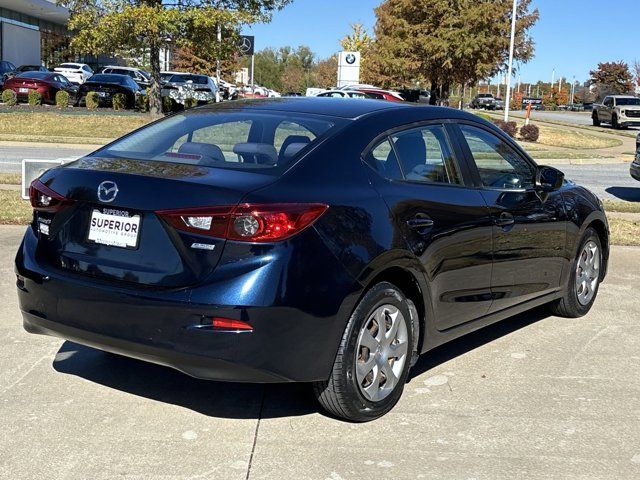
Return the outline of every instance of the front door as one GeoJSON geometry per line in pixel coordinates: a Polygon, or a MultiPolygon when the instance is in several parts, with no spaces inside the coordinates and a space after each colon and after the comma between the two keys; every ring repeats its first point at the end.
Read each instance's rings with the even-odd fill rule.
{"type": "Polygon", "coordinates": [[[560,278],[567,261],[564,254],[566,237],[566,217],[560,192],[543,193],[535,189],[535,166],[523,155],[494,133],[477,126],[461,124],[460,129],[473,164],[481,189],[481,193],[490,210],[493,221],[493,247],[494,261],[491,284],[494,301],[491,308],[492,312],[556,291],[560,288],[560,278]]]}
{"type": "Polygon", "coordinates": [[[387,181],[375,176],[374,185],[388,204],[395,226],[395,235],[403,239],[409,249],[421,262],[430,292],[430,299],[436,328],[444,330],[486,315],[491,305],[492,233],[491,216],[479,189],[467,187],[452,147],[448,130],[444,125],[431,124],[394,133],[377,144],[367,155],[367,160],[387,181]]]}

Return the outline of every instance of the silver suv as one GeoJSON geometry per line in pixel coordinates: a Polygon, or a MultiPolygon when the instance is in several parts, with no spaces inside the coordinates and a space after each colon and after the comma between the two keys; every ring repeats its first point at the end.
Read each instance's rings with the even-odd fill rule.
{"type": "Polygon", "coordinates": [[[609,123],[614,129],[640,125],[640,98],[629,95],[611,95],[604,98],[602,104],[595,104],[593,108],[592,117],[593,125],[598,127],[602,123],[609,123]]]}

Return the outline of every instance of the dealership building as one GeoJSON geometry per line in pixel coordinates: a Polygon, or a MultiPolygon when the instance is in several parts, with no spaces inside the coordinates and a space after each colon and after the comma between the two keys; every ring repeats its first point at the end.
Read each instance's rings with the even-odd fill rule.
{"type": "Polygon", "coordinates": [[[55,63],[65,55],[69,39],[66,27],[69,16],[68,10],[56,5],[55,0],[0,0],[0,58],[16,65],[33,64],[46,64],[55,63]]]}

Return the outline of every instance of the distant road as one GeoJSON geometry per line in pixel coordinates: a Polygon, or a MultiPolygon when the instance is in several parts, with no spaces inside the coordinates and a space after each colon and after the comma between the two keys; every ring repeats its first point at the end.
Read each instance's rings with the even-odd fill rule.
{"type": "MultiPolygon", "coordinates": [[[[630,201],[635,202],[640,202],[640,182],[632,178],[629,173],[629,163],[610,163],[608,164],[580,165],[554,165],[559,169],[565,173],[566,178],[586,187],[596,194],[601,199],[630,201]]],[[[553,165],[553,161],[549,162],[553,165]]]]}
{"type": "MultiPolygon", "coordinates": [[[[569,124],[582,125],[592,125],[591,112],[573,112],[551,111],[532,111],[531,115],[531,119],[534,123],[537,120],[542,121],[557,122],[561,122],[569,124]]],[[[524,118],[524,111],[512,111],[509,115],[520,118],[524,118]]],[[[630,127],[629,130],[640,130],[640,127],[630,127]]],[[[606,125],[603,125],[603,128],[610,128],[606,125]]]]}
{"type": "Polygon", "coordinates": [[[31,145],[25,144],[14,144],[0,143],[0,173],[12,173],[21,171],[21,164],[23,159],[34,159],[51,160],[63,158],[64,159],[73,159],[78,158],[96,149],[92,146],[64,146],[62,147],[55,144],[35,144],[31,145]]]}

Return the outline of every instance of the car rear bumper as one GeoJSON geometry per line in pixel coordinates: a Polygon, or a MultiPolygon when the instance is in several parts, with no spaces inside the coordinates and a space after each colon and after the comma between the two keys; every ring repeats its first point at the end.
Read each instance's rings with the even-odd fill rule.
{"type": "MultiPolygon", "coordinates": [[[[191,288],[159,289],[105,281],[74,273],[69,273],[41,264],[34,254],[34,240],[29,227],[16,258],[17,290],[24,327],[28,332],[55,336],[88,346],[174,368],[194,377],[211,380],[265,383],[274,382],[306,382],[324,380],[329,376],[348,315],[358,295],[357,286],[337,266],[330,275],[334,280],[331,292],[335,295],[323,295],[310,278],[304,288],[310,294],[306,298],[288,299],[287,292],[296,290],[302,281],[290,273],[291,283],[282,280],[282,265],[275,263],[272,268],[263,264],[259,268],[263,285],[255,285],[256,271],[191,288]],[[248,322],[254,330],[242,332],[214,329],[211,324],[213,316],[248,322]],[[267,290],[273,286],[279,290],[274,293],[267,290]]],[[[332,259],[323,257],[322,261],[329,266],[332,259]]],[[[316,253],[320,248],[314,244],[316,253]]]]}

